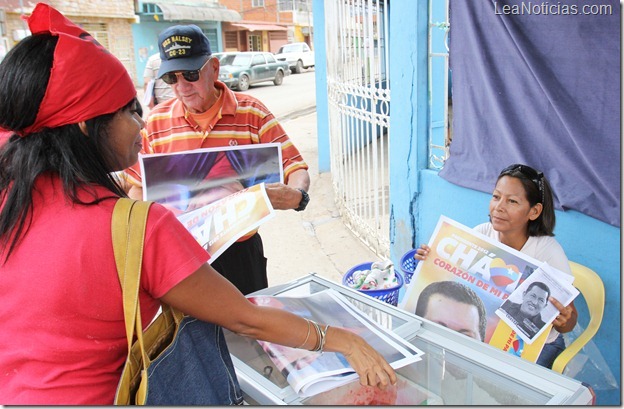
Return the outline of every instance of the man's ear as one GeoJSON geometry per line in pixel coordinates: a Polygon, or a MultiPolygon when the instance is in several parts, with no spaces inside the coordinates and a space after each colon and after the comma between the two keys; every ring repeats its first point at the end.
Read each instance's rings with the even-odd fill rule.
{"type": "Polygon", "coordinates": [[[78,123],[78,125],[82,133],[86,136],[88,136],[87,126],[85,121],[82,121],[78,123]]]}
{"type": "Polygon", "coordinates": [[[212,58],[213,67],[218,71],[220,67],[220,60],[217,58],[212,58]]]}

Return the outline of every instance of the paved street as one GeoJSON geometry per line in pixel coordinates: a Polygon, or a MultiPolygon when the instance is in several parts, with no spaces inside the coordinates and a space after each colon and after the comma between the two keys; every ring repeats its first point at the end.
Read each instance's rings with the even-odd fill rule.
{"type": "Polygon", "coordinates": [[[280,120],[292,113],[298,113],[316,105],[315,84],[315,73],[314,69],[310,69],[298,74],[292,74],[285,77],[282,85],[276,86],[271,82],[260,83],[251,86],[245,93],[252,95],[262,101],[274,114],[280,120]]]}

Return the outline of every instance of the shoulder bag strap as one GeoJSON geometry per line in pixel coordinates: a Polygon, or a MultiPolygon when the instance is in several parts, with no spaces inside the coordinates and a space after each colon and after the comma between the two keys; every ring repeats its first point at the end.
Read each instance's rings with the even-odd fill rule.
{"type": "MultiPolygon", "coordinates": [[[[147,216],[151,202],[137,201],[125,198],[120,198],[114,208],[112,220],[112,235],[113,247],[117,269],[122,289],[124,316],[128,345],[128,353],[130,354],[133,338],[136,334],[143,358],[143,365],[145,370],[148,360],[143,341],[141,317],[139,305],[139,293],[143,248],[147,216]]],[[[142,371],[146,377],[147,371],[142,371]]]]}

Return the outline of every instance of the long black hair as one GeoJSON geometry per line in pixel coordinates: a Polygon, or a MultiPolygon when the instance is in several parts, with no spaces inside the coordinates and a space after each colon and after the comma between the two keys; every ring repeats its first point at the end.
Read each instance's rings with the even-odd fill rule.
{"type": "MultiPolygon", "coordinates": [[[[0,201],[3,205],[0,214],[0,253],[5,261],[28,229],[32,206],[32,198],[35,181],[40,174],[49,173],[58,175],[62,182],[65,195],[74,203],[87,205],[96,204],[107,198],[127,196],[113,171],[118,169],[109,141],[107,130],[112,119],[116,113],[107,114],[86,121],[87,135],[82,132],[76,123],[55,128],[46,128],[25,136],[18,136],[23,130],[34,123],[48,84],[58,37],[47,34],[37,34],[24,39],[10,51],[0,65],[0,128],[14,133],[0,150],[0,201]],[[110,196],[98,197],[94,190],[95,185],[103,186],[111,192],[110,196]],[[78,195],[79,189],[94,192],[87,201],[81,200],[78,195]]],[[[135,98],[119,110],[127,109],[137,103],[135,98]]]]}
{"type": "Polygon", "coordinates": [[[521,164],[513,164],[502,170],[497,179],[497,181],[504,176],[517,178],[522,184],[528,201],[531,207],[535,206],[538,202],[542,204],[542,213],[534,220],[529,220],[528,227],[528,236],[554,236],[555,218],[553,193],[550,185],[543,173],[529,166],[521,164]]]}

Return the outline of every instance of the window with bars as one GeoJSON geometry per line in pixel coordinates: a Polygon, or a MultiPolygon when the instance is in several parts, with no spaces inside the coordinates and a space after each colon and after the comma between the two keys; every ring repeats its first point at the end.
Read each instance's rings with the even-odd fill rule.
{"type": "Polygon", "coordinates": [[[286,11],[311,12],[312,10],[312,0],[278,0],[278,10],[286,12],[286,11]]]}
{"type": "Polygon", "coordinates": [[[312,0],[295,0],[294,5],[295,9],[300,12],[312,12],[312,0]]]}
{"type": "Polygon", "coordinates": [[[294,9],[294,0],[278,0],[278,11],[283,12],[293,11],[294,9]]]}
{"type": "Polygon", "coordinates": [[[6,36],[7,32],[6,31],[6,23],[5,10],[2,8],[0,8],[0,36],[6,36]]]}
{"type": "Polygon", "coordinates": [[[224,33],[225,45],[226,50],[234,50],[238,49],[238,32],[236,31],[229,31],[224,33]]]}
{"type": "Polygon", "coordinates": [[[439,1],[429,0],[428,62],[429,76],[428,84],[430,99],[429,122],[429,152],[428,169],[441,170],[449,156],[449,151],[452,138],[452,97],[450,89],[449,48],[450,27],[449,16],[449,0],[439,1]]]}
{"type": "Polygon", "coordinates": [[[252,0],[252,7],[264,7],[265,5],[265,1],[263,0],[252,0]]]}
{"type": "Polygon", "coordinates": [[[249,51],[262,51],[261,35],[249,35],[248,40],[249,51]]]}
{"type": "Polygon", "coordinates": [[[155,15],[160,16],[161,18],[163,17],[163,13],[159,6],[155,4],[149,3],[143,3],[141,8],[141,12],[144,14],[155,15]]]}

